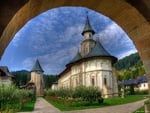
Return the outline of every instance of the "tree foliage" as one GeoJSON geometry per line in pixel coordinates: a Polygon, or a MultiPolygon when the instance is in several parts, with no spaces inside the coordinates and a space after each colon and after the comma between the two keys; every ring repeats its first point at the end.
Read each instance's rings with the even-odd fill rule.
{"type": "Polygon", "coordinates": [[[57,81],[58,79],[59,78],[55,75],[44,75],[45,89],[46,87],[46,89],[51,87],[53,83],[57,81]]]}
{"type": "Polygon", "coordinates": [[[134,66],[139,67],[137,66],[142,66],[143,64],[138,53],[133,53],[135,54],[131,54],[131,55],[119,60],[114,66],[117,70],[122,70],[126,69],[127,70],[132,67],[134,66]]]}
{"type": "Polygon", "coordinates": [[[18,86],[24,85],[29,82],[30,78],[30,72],[25,70],[20,70],[22,71],[17,71],[11,72],[14,77],[15,77],[14,80],[15,85],[18,86]]]}
{"type": "MultiPolygon", "coordinates": [[[[19,86],[27,84],[30,80],[31,76],[29,71],[23,70],[19,71],[10,72],[12,73],[12,74],[15,78],[14,77],[14,82],[16,86],[19,86]]],[[[43,77],[44,77],[45,88],[50,88],[52,84],[58,80],[58,77],[55,75],[45,75],[45,73],[43,77]]]]}
{"type": "MultiPolygon", "coordinates": [[[[4,84],[0,83],[0,106],[1,104],[0,109],[1,109],[5,111],[10,110],[8,109],[12,109],[16,111],[17,111],[23,108],[25,104],[26,103],[30,101],[35,101],[36,97],[35,99],[35,95],[33,91],[29,90],[18,89],[15,85],[10,83],[11,84],[4,84]],[[16,106],[13,106],[14,105],[16,106]]],[[[8,113],[15,113],[13,112],[5,112],[8,113]]]]}
{"type": "Polygon", "coordinates": [[[143,76],[141,75],[145,74],[145,70],[142,62],[140,58],[138,53],[134,53],[136,54],[131,54],[131,55],[119,60],[114,66],[118,74],[118,80],[127,80],[137,78],[139,76],[143,76]]]}

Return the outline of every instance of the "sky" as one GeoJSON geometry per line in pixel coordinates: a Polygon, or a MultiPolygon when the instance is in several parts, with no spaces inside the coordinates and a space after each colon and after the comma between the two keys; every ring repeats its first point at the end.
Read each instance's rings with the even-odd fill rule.
{"type": "Polygon", "coordinates": [[[99,37],[99,40],[106,50],[112,55],[120,59],[133,53],[138,52],[133,44],[133,43],[124,31],[114,21],[107,17],[99,13],[87,8],[79,7],[61,7],[46,11],[46,12],[42,13],[29,21],[17,32],[12,40],[6,49],[0,61],[0,66],[8,66],[9,70],[12,71],[22,70],[26,70],[30,71],[32,68],[37,58],[39,60],[45,74],[53,74],[55,75],[61,73],[65,69],[65,65],[71,61],[77,52],[80,47],[80,43],[84,40],[81,34],[83,30],[85,23],[87,15],[88,15],[92,27],[96,33],[94,38],[99,37]]]}

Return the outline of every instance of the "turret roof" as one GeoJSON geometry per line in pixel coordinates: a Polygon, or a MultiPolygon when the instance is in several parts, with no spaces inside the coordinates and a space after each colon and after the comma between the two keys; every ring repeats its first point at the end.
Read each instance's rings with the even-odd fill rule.
{"type": "Polygon", "coordinates": [[[87,19],[82,33],[83,36],[85,32],[93,32],[91,33],[95,34],[95,32],[92,28],[88,17],[87,15],[87,19]]]}
{"type": "Polygon", "coordinates": [[[79,50],[75,57],[70,61],[72,62],[68,62],[70,63],[66,65],[68,65],[74,63],[83,59],[95,57],[108,57],[112,59],[112,60],[114,64],[117,60],[117,58],[108,53],[99,41],[96,41],[96,43],[92,50],[91,51],[87,56],[83,57],[81,55],[79,52],[79,50]]]}
{"type": "Polygon", "coordinates": [[[86,57],[99,56],[111,56],[105,49],[98,40],[97,42],[96,40],[96,43],[92,50],[91,51],[86,57]]]}
{"type": "Polygon", "coordinates": [[[37,59],[31,71],[39,71],[44,72],[40,64],[38,59],[37,59]]]}

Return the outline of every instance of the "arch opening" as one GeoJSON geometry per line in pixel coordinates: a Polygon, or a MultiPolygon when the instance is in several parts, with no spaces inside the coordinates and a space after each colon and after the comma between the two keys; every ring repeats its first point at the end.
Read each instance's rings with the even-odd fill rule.
{"type": "Polygon", "coordinates": [[[119,59],[129,55],[132,53],[138,52],[137,51],[132,42],[125,32],[114,22],[109,18],[99,13],[84,7],[58,7],[60,8],[55,8],[47,11],[37,16],[29,21],[17,32],[12,41],[8,47],[6,53],[2,59],[3,60],[7,61],[12,59],[12,63],[7,64],[9,62],[5,62],[7,66],[10,65],[11,70],[17,70],[18,66],[28,70],[32,67],[33,62],[38,58],[45,64],[48,63],[50,64],[45,67],[46,70],[56,70],[51,73],[58,74],[72,58],[73,58],[80,47],[80,43],[82,42],[83,38],[81,34],[87,17],[87,15],[97,35],[94,35],[94,39],[100,41],[109,53],[114,56],[118,57],[119,59]],[[8,57],[12,54],[12,58],[8,57]],[[49,61],[47,58],[51,58],[49,61]],[[55,66],[51,65],[55,63],[55,66]],[[57,60],[57,63],[54,62],[57,60]],[[69,56],[66,54],[70,54],[69,56]],[[48,60],[47,62],[44,60],[48,60]]]}

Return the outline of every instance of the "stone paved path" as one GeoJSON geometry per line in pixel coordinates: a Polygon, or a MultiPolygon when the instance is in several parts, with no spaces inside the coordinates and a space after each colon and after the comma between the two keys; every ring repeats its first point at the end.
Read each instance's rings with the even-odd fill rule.
{"type": "MultiPolygon", "coordinates": [[[[69,111],[61,112],[61,111],[50,104],[42,98],[38,98],[36,102],[35,107],[33,112],[18,112],[21,113],[131,113],[141,106],[142,106],[145,100],[142,100],[137,102],[121,105],[112,106],[108,107],[100,108],[91,109],[81,110],[69,111]]],[[[141,113],[142,113],[142,111],[138,111],[141,113]]]]}
{"type": "Polygon", "coordinates": [[[63,113],[58,109],[54,107],[54,106],[50,104],[44,99],[40,97],[38,98],[37,99],[35,104],[34,111],[32,112],[18,112],[21,113],[63,113]]]}

